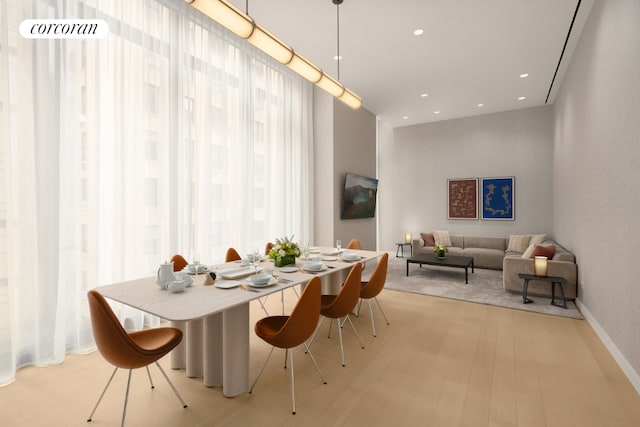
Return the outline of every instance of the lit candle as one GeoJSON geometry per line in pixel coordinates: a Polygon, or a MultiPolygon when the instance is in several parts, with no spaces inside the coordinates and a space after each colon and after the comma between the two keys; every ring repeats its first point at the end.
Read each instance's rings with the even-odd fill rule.
{"type": "Polygon", "coordinates": [[[412,242],[412,238],[411,233],[405,233],[405,243],[410,243],[412,242]]]}
{"type": "Polygon", "coordinates": [[[541,256],[536,256],[534,259],[534,275],[543,277],[547,276],[548,270],[547,257],[541,256]]]}

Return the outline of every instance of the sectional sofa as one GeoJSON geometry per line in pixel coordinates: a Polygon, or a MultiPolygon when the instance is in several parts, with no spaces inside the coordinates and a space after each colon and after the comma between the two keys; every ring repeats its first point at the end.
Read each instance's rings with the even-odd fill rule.
{"type": "MultiPolygon", "coordinates": [[[[451,245],[447,245],[449,255],[469,256],[474,258],[474,267],[499,270],[503,270],[503,288],[511,292],[522,293],[523,287],[523,280],[518,277],[519,273],[533,274],[533,259],[528,257],[523,258],[525,250],[529,245],[522,246],[514,245],[514,238],[521,238],[526,235],[503,237],[495,237],[449,234],[451,245]],[[514,252],[513,247],[519,249],[514,252]]],[[[575,299],[577,295],[577,266],[575,262],[575,256],[552,239],[542,237],[537,241],[530,240],[534,246],[538,244],[544,246],[553,245],[556,249],[555,253],[548,263],[548,275],[566,278],[567,282],[564,286],[565,295],[567,299],[575,299]]],[[[540,281],[530,281],[527,294],[551,297],[551,287],[548,282],[540,281]]],[[[422,253],[433,253],[434,245],[421,238],[412,240],[413,256],[422,253]]]]}

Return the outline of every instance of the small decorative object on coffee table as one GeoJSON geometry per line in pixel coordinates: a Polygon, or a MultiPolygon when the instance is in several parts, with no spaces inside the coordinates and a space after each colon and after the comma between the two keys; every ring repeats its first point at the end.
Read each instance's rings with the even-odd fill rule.
{"type": "Polygon", "coordinates": [[[446,254],[448,251],[449,250],[445,247],[447,246],[435,246],[434,248],[434,252],[439,259],[444,259],[446,258],[446,254]]]}

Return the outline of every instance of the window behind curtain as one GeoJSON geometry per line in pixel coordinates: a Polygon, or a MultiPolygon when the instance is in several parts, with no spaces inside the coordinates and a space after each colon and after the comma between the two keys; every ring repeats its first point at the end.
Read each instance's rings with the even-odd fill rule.
{"type": "MultiPolygon", "coordinates": [[[[311,85],[182,2],[142,0],[122,2],[9,0],[0,6],[0,191],[0,383],[11,381],[19,365],[59,363],[67,352],[93,348],[85,291],[99,285],[154,274],[159,263],[178,252],[188,257],[191,249],[198,250],[204,262],[220,262],[229,245],[243,253],[285,234],[310,239],[312,170],[311,85]],[[110,34],[101,40],[24,40],[16,32],[21,19],[34,18],[99,18],[109,22],[110,34]]],[[[125,307],[117,308],[127,327],[137,328],[158,322],[125,307]]]]}

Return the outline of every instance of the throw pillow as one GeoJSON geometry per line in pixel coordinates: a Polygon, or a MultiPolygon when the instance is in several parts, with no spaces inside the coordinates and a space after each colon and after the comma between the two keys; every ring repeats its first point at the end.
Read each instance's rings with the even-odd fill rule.
{"type": "Polygon", "coordinates": [[[510,235],[509,240],[508,249],[507,247],[507,252],[521,252],[519,253],[525,252],[529,245],[529,240],[530,242],[531,235],[510,235]]]}
{"type": "Polygon", "coordinates": [[[435,242],[434,235],[431,233],[420,233],[421,237],[422,238],[424,242],[424,246],[435,246],[435,242]]]}
{"type": "Polygon", "coordinates": [[[434,229],[433,234],[435,241],[435,245],[438,246],[443,246],[448,247],[452,246],[451,240],[450,237],[449,232],[445,230],[435,230],[434,229]]]}
{"type": "Polygon", "coordinates": [[[554,245],[550,245],[546,246],[537,245],[535,249],[530,256],[530,258],[534,258],[537,256],[543,256],[549,258],[547,259],[552,259],[556,251],[556,247],[554,245]]]}
{"type": "Polygon", "coordinates": [[[546,237],[546,234],[534,234],[533,236],[532,234],[529,242],[529,246],[534,245],[541,245],[544,241],[546,237]]]}
{"type": "Polygon", "coordinates": [[[530,244],[528,248],[526,250],[522,255],[521,258],[528,259],[536,248],[537,244],[530,244]]]}

